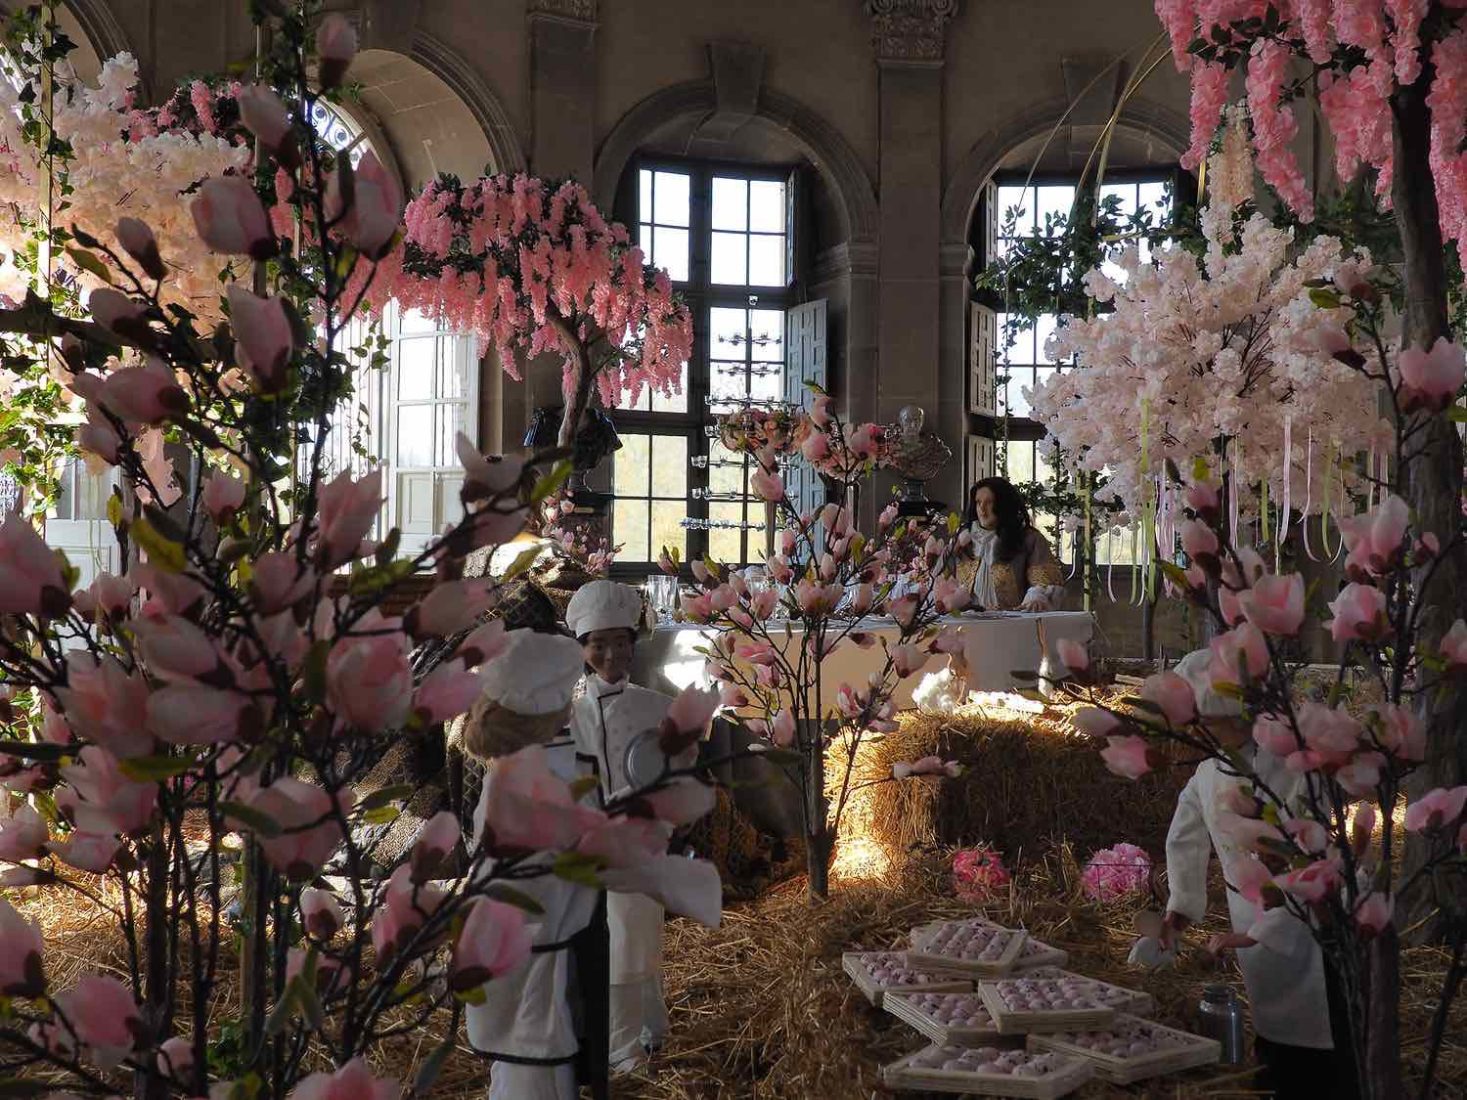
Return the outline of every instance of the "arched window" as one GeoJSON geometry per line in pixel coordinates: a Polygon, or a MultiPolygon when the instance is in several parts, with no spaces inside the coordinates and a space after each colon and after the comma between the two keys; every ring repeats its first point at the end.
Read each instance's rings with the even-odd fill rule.
{"type": "MultiPolygon", "coordinates": [[[[463,473],[455,452],[455,436],[460,432],[477,441],[479,362],[474,338],[447,331],[418,312],[387,308],[380,324],[388,343],[386,366],[374,369],[367,343],[371,327],[357,318],[342,335],[340,350],[359,361],[352,398],[334,415],[327,459],[332,473],[350,468],[357,476],[380,464],[386,498],[378,535],[400,526],[403,553],[415,553],[462,514],[458,495],[463,473]]],[[[372,145],[366,131],[346,112],[318,102],[312,113],[312,125],[335,150],[347,151],[355,165],[372,145]]]]}

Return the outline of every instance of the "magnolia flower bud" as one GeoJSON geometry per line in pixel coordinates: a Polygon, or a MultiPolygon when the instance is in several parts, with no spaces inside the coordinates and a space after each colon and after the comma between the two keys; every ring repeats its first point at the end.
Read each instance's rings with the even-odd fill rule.
{"type": "Polygon", "coordinates": [[[162,281],[166,273],[152,229],[138,218],[122,217],[116,226],[116,235],[123,248],[151,279],[162,281]]]}
{"type": "Polygon", "coordinates": [[[269,259],[278,253],[278,241],[270,224],[268,216],[251,182],[242,176],[223,176],[205,180],[190,208],[199,237],[214,252],[233,255],[247,255],[256,260],[269,259]]]}
{"type": "Polygon", "coordinates": [[[358,42],[356,31],[343,15],[334,13],[323,19],[317,31],[316,46],[320,61],[318,76],[320,87],[324,90],[334,88],[340,84],[357,51],[358,42]]]}

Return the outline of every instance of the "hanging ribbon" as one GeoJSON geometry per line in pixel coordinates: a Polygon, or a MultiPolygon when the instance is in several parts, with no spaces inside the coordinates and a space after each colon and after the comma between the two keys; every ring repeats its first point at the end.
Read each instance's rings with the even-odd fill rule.
{"type": "Polygon", "coordinates": [[[1133,565],[1131,573],[1131,591],[1127,602],[1134,606],[1139,606],[1140,562],[1138,550],[1138,534],[1140,526],[1139,520],[1131,526],[1131,554],[1133,565]]]}
{"type": "Polygon", "coordinates": [[[1231,490],[1229,494],[1229,537],[1231,545],[1236,548],[1238,544],[1239,501],[1244,483],[1242,465],[1243,447],[1241,438],[1234,440],[1234,452],[1232,461],[1231,490]]]}
{"type": "Polygon", "coordinates": [[[1280,510],[1276,542],[1276,572],[1281,572],[1282,550],[1290,526],[1292,469],[1292,415],[1286,412],[1284,422],[1283,480],[1281,489],[1280,510]]]}
{"type": "Polygon", "coordinates": [[[1267,543],[1270,529],[1269,516],[1269,483],[1266,475],[1261,478],[1259,490],[1260,507],[1257,519],[1255,542],[1256,547],[1260,549],[1267,543]]]}
{"type": "Polygon", "coordinates": [[[1117,602],[1114,590],[1115,540],[1115,531],[1113,527],[1107,533],[1107,556],[1108,560],[1107,573],[1107,589],[1109,597],[1112,603],[1117,602]]]}
{"type": "Polygon", "coordinates": [[[1144,493],[1142,504],[1140,543],[1145,552],[1145,558],[1138,562],[1144,587],[1143,599],[1151,594],[1153,579],[1153,548],[1155,541],[1155,526],[1156,504],[1152,480],[1149,473],[1150,398],[1143,396],[1141,411],[1141,467],[1140,472],[1144,493]]]}
{"type": "MultiPolygon", "coordinates": [[[[1375,506],[1377,459],[1376,447],[1372,445],[1368,455],[1366,467],[1367,487],[1367,511],[1373,510],[1375,506]]],[[[1343,494],[1340,502],[1343,506],[1343,494]]]]}
{"type": "Polygon", "coordinates": [[[1317,562],[1319,560],[1314,553],[1311,546],[1309,536],[1309,518],[1312,501],[1312,423],[1308,427],[1306,447],[1306,470],[1305,501],[1302,511],[1301,522],[1301,530],[1304,548],[1309,560],[1317,562]]]}

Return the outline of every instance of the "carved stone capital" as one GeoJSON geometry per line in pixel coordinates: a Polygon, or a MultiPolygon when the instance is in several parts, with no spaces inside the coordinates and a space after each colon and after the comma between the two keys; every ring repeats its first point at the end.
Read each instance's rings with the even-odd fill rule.
{"type": "Polygon", "coordinates": [[[593,24],[597,22],[598,8],[597,0],[529,0],[528,14],[532,19],[537,16],[585,24],[593,24]]]}
{"type": "Polygon", "coordinates": [[[865,7],[873,22],[873,39],[878,61],[921,64],[941,64],[944,56],[947,23],[956,15],[959,0],[865,0],[865,7]]]}

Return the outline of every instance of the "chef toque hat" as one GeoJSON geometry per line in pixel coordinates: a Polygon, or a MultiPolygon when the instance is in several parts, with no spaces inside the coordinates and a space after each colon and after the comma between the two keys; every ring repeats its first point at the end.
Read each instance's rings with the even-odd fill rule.
{"type": "Polygon", "coordinates": [[[1224,696],[1214,689],[1210,670],[1214,656],[1209,649],[1200,649],[1187,654],[1176,666],[1174,671],[1190,685],[1196,700],[1197,713],[1202,718],[1235,718],[1242,716],[1242,707],[1238,700],[1224,696]]]}
{"type": "Polygon", "coordinates": [[[566,613],[566,622],[572,634],[579,639],[597,630],[623,628],[639,633],[644,625],[644,610],[642,598],[636,590],[626,585],[607,580],[592,581],[578,589],[570,599],[566,613]]]}
{"type": "Polygon", "coordinates": [[[550,714],[562,711],[570,705],[575,688],[582,674],[584,660],[581,647],[571,638],[521,629],[507,633],[508,646],[500,655],[487,663],[483,675],[484,693],[507,710],[527,716],[550,714]]]}

